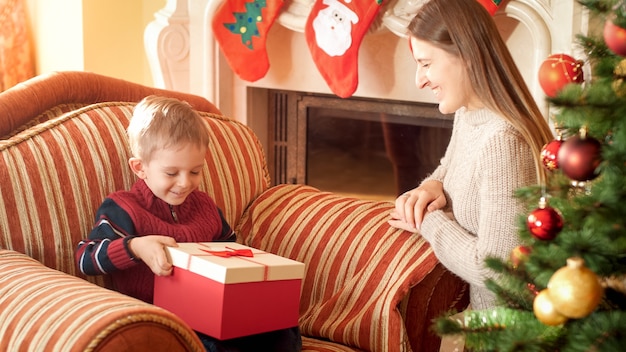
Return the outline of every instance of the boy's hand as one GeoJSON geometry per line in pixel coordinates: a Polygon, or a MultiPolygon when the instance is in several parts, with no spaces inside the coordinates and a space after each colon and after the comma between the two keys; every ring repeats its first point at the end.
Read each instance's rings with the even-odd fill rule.
{"type": "Polygon", "coordinates": [[[134,237],[129,243],[129,248],[135,256],[135,257],[140,259],[151,269],[153,273],[159,276],[166,276],[171,274],[172,270],[171,260],[167,252],[166,247],[176,247],[178,246],[174,238],[167,236],[153,235],[134,237]]]}

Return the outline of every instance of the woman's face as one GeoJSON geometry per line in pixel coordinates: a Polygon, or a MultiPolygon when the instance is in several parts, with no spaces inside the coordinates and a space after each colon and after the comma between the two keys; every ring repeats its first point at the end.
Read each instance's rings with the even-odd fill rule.
{"type": "Polygon", "coordinates": [[[453,113],[464,106],[469,110],[473,110],[482,107],[482,103],[479,100],[470,82],[465,63],[460,58],[449,53],[431,44],[430,42],[424,41],[411,37],[410,42],[413,56],[417,64],[416,75],[416,86],[421,89],[429,87],[437,98],[440,112],[444,114],[448,114],[453,113]]]}

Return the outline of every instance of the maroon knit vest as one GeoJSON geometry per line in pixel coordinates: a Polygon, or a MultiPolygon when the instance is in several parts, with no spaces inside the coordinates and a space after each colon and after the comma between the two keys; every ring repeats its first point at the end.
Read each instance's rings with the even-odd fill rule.
{"type": "Polygon", "coordinates": [[[135,235],[140,236],[151,234],[167,235],[172,237],[178,242],[208,242],[219,236],[222,229],[221,220],[215,202],[205,193],[197,190],[191,193],[181,205],[171,207],[165,202],[154,195],[143,180],[138,180],[128,192],[123,191],[113,193],[109,197],[128,213],[132,220],[135,227],[135,235]],[[178,222],[173,219],[172,211],[175,212],[178,222]]]}
{"type": "MultiPolygon", "coordinates": [[[[155,196],[143,180],[138,180],[129,191],[119,191],[108,196],[129,214],[134,224],[136,236],[153,235],[167,235],[172,237],[178,242],[209,242],[219,237],[222,230],[222,221],[215,203],[206,193],[197,190],[191,193],[182,204],[170,208],[169,204],[155,196]],[[172,211],[176,213],[177,223],[172,215],[172,211]]],[[[125,270],[116,272],[112,277],[113,284],[118,291],[150,303],[152,302],[153,295],[154,275],[146,264],[141,263],[136,266],[125,270]]]]}

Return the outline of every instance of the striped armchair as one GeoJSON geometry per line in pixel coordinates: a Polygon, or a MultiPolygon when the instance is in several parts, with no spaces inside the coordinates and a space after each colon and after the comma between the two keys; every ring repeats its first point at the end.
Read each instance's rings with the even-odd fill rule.
{"type": "Polygon", "coordinates": [[[463,309],[467,303],[466,285],[442,267],[421,237],[388,227],[386,220],[392,204],[359,200],[320,191],[305,185],[271,185],[262,148],[253,132],[241,123],[223,116],[213,104],[198,96],[152,88],[87,72],[57,72],[31,79],[0,94],[0,139],[0,351],[202,351],[202,345],[188,325],[170,312],[109,290],[108,277],[84,277],[75,267],[73,253],[75,246],[90,230],[96,210],[106,195],[116,190],[129,188],[135,179],[126,162],[129,156],[125,132],[134,104],[150,93],[172,96],[189,102],[206,119],[212,139],[200,188],[214,198],[237,233],[239,242],[306,263],[300,310],[300,323],[305,351],[437,351],[440,339],[430,331],[431,319],[450,309],[463,309]]]}

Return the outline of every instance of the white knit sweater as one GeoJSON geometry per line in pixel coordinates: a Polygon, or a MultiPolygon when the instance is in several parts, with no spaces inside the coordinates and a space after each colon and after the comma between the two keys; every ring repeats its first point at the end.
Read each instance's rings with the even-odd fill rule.
{"type": "Polygon", "coordinates": [[[421,234],[431,245],[437,257],[447,268],[470,284],[470,302],[473,309],[482,309],[492,307],[496,304],[495,295],[485,287],[484,282],[487,277],[494,277],[495,273],[487,268],[484,261],[487,256],[497,256],[501,258],[508,258],[512,249],[519,244],[516,219],[522,210],[521,205],[513,196],[514,190],[537,182],[533,157],[530,147],[513,127],[494,113],[486,109],[471,111],[461,108],[455,115],[452,137],[441,163],[426,180],[436,179],[443,183],[448,203],[446,209],[435,211],[426,215],[420,229],[421,234]]]}

